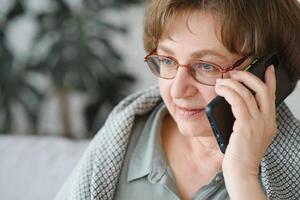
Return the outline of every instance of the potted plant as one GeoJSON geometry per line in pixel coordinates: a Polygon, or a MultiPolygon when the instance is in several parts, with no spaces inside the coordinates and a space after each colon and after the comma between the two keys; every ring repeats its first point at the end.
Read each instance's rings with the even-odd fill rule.
{"type": "MultiPolygon", "coordinates": [[[[8,70],[15,74],[20,79],[14,78],[16,89],[12,90],[13,85],[1,84],[2,98],[7,100],[0,99],[0,103],[5,101],[0,108],[0,112],[5,113],[6,119],[4,122],[10,121],[8,109],[14,101],[22,101],[22,106],[26,112],[29,120],[36,131],[38,114],[40,107],[40,102],[46,98],[49,91],[40,89],[31,84],[25,84],[27,80],[25,74],[30,73],[31,77],[37,75],[44,77],[49,80],[49,84],[59,99],[60,113],[63,124],[63,135],[67,137],[72,137],[72,131],[70,121],[70,115],[69,94],[73,91],[78,91],[86,95],[88,102],[85,113],[85,117],[88,129],[88,133],[95,133],[96,129],[104,122],[106,116],[99,117],[99,111],[105,110],[104,116],[122,98],[128,94],[128,89],[135,78],[123,70],[122,57],[112,44],[109,37],[113,33],[126,34],[126,28],[122,26],[113,24],[106,21],[101,17],[101,13],[108,9],[117,8],[121,8],[131,3],[138,3],[138,1],[130,0],[124,1],[100,1],[92,0],[82,1],[79,5],[73,6],[62,0],[51,0],[51,9],[44,12],[38,12],[33,15],[38,27],[28,58],[23,64],[22,71],[17,72],[13,71],[13,63],[17,63],[13,55],[6,46],[5,41],[5,32],[1,33],[0,49],[4,52],[0,61],[0,68],[7,71],[2,73],[1,82],[7,83],[13,78],[8,76],[8,70]],[[31,100],[24,100],[24,91],[30,91],[30,95],[31,100]],[[41,47],[44,48],[42,52],[41,47]]],[[[8,23],[15,18],[28,13],[24,1],[16,0],[1,25],[4,31],[8,23]]],[[[5,132],[9,132],[12,126],[5,123],[6,127],[1,129],[5,132]]]]}

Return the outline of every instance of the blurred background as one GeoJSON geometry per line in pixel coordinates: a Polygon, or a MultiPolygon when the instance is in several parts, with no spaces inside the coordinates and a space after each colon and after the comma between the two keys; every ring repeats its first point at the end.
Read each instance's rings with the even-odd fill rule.
{"type": "MultiPolygon", "coordinates": [[[[122,98],[140,89],[156,84],[156,79],[149,71],[143,60],[145,53],[142,42],[143,16],[143,0],[0,0],[0,164],[0,199],[52,199],[86,147],[91,138],[103,124],[110,111],[122,98]]],[[[296,116],[300,119],[300,108],[297,103],[300,97],[300,90],[298,86],[293,94],[289,96],[286,102],[296,116]]]]}
{"type": "MultiPolygon", "coordinates": [[[[0,132],[6,134],[12,133],[27,134],[58,135],[74,138],[91,137],[102,125],[114,105],[130,93],[135,91],[143,85],[151,84],[139,75],[146,73],[135,72],[138,68],[146,71],[143,61],[144,52],[141,45],[141,29],[142,9],[136,11],[131,7],[139,5],[139,0],[116,1],[78,0],[0,0],[0,71],[0,132]]],[[[149,73],[147,80],[153,79],[149,73]]]]}

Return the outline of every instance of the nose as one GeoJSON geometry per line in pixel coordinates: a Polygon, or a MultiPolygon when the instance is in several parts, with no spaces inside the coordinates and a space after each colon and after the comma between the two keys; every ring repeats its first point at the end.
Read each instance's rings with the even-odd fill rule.
{"type": "Polygon", "coordinates": [[[197,94],[197,91],[196,82],[190,74],[189,75],[188,68],[184,67],[179,67],[175,77],[173,80],[170,93],[173,98],[185,98],[193,96],[197,94]]]}

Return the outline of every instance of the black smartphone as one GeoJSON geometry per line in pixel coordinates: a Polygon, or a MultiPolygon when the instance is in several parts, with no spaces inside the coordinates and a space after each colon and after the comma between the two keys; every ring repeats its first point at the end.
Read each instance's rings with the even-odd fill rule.
{"type": "MultiPolygon", "coordinates": [[[[231,110],[230,104],[226,101],[224,97],[216,96],[207,106],[205,110],[207,116],[219,146],[222,153],[225,153],[226,148],[229,142],[230,136],[233,130],[233,126],[235,119],[231,110]]],[[[267,67],[272,64],[274,65],[276,78],[276,106],[280,104],[292,91],[292,85],[288,76],[288,74],[285,68],[285,63],[283,66],[277,54],[276,53],[272,53],[255,60],[250,66],[244,69],[254,74],[264,81],[264,75],[267,67]]]]}

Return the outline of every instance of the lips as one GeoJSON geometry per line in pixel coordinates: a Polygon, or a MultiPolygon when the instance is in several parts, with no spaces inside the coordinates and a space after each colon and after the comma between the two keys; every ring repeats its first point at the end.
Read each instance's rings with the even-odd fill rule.
{"type": "Polygon", "coordinates": [[[186,117],[184,118],[189,117],[187,118],[195,116],[198,114],[202,113],[204,109],[198,108],[200,109],[194,109],[193,107],[193,109],[177,106],[176,107],[179,115],[180,114],[182,117],[186,117]]]}

